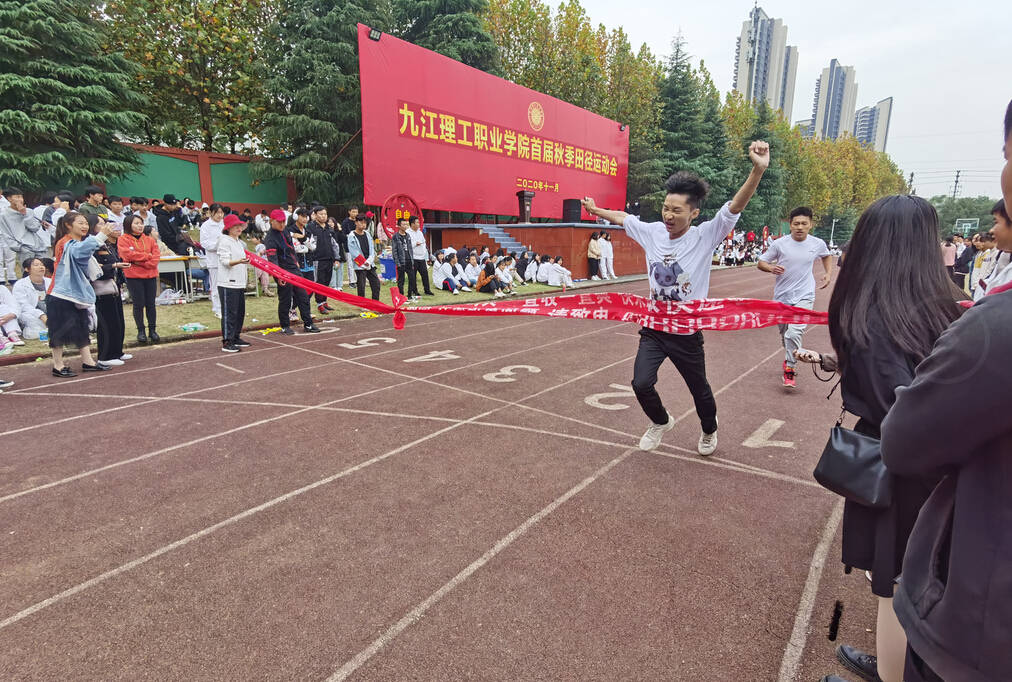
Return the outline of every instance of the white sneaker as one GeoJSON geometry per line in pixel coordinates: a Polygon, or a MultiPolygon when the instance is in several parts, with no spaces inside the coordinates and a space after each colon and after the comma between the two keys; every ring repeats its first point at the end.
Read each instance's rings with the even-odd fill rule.
{"type": "Polygon", "coordinates": [[[102,361],[102,365],[113,366],[121,366],[125,364],[123,360],[117,359],[112,359],[110,360],[106,360],[102,361]]]}
{"type": "Polygon", "coordinates": [[[134,356],[131,354],[122,354],[119,359],[125,361],[133,359],[134,356]]]}
{"type": "Polygon", "coordinates": [[[453,296],[454,295],[459,295],[460,292],[459,289],[456,289],[452,291],[453,296]]]}
{"type": "Polygon", "coordinates": [[[496,290],[494,294],[495,299],[496,298],[502,298],[506,296],[501,290],[496,290]]]}
{"type": "Polygon", "coordinates": [[[471,292],[472,290],[472,289],[466,286],[461,287],[461,290],[467,292],[471,292]]]}
{"type": "Polygon", "coordinates": [[[660,444],[663,434],[672,429],[674,425],[674,421],[670,414],[666,412],[668,419],[667,423],[663,424],[652,424],[647,430],[642,437],[639,444],[639,448],[644,451],[649,451],[654,449],[660,444]]]}
{"type": "Polygon", "coordinates": [[[703,456],[709,456],[713,454],[717,446],[717,431],[710,434],[702,433],[701,434],[697,447],[697,452],[703,456]]]}
{"type": "Polygon", "coordinates": [[[602,278],[597,275],[595,275],[591,277],[591,280],[599,280],[602,278]]]}

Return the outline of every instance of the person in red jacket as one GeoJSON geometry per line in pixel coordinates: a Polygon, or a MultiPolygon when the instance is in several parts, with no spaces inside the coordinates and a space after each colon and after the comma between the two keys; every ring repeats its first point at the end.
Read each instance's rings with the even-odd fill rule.
{"type": "Polygon", "coordinates": [[[155,298],[157,294],[158,266],[160,255],[158,244],[154,238],[145,234],[143,221],[137,215],[129,215],[124,218],[123,234],[118,241],[117,248],[120,258],[131,265],[124,273],[128,290],[133,302],[133,315],[138,332],[136,340],[140,343],[147,343],[149,337],[152,342],[159,342],[160,338],[156,331],[156,317],[155,298]],[[146,309],[149,334],[145,334],[144,317],[146,309]]]}

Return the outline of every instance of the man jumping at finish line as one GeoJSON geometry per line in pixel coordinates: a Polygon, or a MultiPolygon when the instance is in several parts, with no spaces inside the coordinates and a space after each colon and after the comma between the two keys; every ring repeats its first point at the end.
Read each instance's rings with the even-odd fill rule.
{"type": "MultiPolygon", "coordinates": [[[[713,252],[735,226],[742,210],[747,206],[770,162],[769,145],[763,141],[753,141],[748,152],[754,167],[747,179],[731,201],[722,206],[714,218],[697,226],[692,225],[709,190],[708,184],[697,176],[686,172],[675,173],[666,182],[666,195],[661,211],[662,222],[645,223],[625,212],[598,208],[592,198],[586,197],[582,203],[587,212],[624,227],[626,234],[643,247],[646,256],[650,295],[653,300],[688,301],[707,298],[713,252]]],[[[653,421],[638,444],[642,451],[652,450],[660,444],[663,434],[674,426],[674,420],[664,407],[655,388],[658,369],[665,359],[670,359],[683,378],[693,398],[702,431],[697,447],[700,455],[709,456],[716,450],[718,425],[716,403],[706,375],[702,333],[670,334],[643,327],[640,331],[640,341],[634,367],[632,386],[643,411],[653,421]]]]}
{"type": "MultiPolygon", "coordinates": [[[[825,273],[819,285],[823,290],[830,284],[832,277],[832,257],[824,240],[808,235],[812,227],[813,212],[810,208],[802,206],[790,211],[790,233],[775,240],[759,258],[758,269],[775,275],[774,300],[789,305],[813,310],[815,295],[815,283],[813,268],[815,260],[821,259],[825,273]]],[[[805,325],[779,324],[785,355],[783,370],[783,387],[795,388],[795,376],[796,352],[800,351],[805,325]]]]}

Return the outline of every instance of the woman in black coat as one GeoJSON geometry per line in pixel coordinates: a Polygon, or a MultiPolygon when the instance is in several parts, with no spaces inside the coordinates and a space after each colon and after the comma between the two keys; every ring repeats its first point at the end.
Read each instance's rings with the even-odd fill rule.
{"type": "MultiPolygon", "coordinates": [[[[838,368],[844,409],[860,418],[853,430],[878,439],[882,422],[894,402],[896,388],[912,383],[915,366],[928,355],[937,338],[963,311],[956,301],[963,296],[948,276],[940,255],[937,213],[930,203],[916,196],[900,195],[881,199],[868,208],[859,219],[829,305],[829,329],[835,357],[798,357],[838,368]]],[[[931,476],[891,476],[892,504],[884,509],[869,508],[848,500],[844,510],[842,560],[845,565],[871,572],[872,591],[879,599],[876,638],[877,658],[842,644],[836,654],[844,666],[865,678],[894,682],[902,681],[906,642],[892,607],[894,584],[901,571],[906,543],[919,511],[939,479],[931,476]]]]}
{"type": "MultiPolygon", "coordinates": [[[[122,270],[131,266],[127,262],[122,262],[116,250],[116,244],[118,233],[114,232],[93,256],[101,267],[101,274],[91,282],[97,296],[95,304],[97,321],[98,361],[104,365],[120,366],[132,356],[123,352],[125,332],[125,321],[120,287],[123,279],[122,270]]],[[[103,221],[100,216],[91,214],[84,216],[88,221],[91,235],[97,233],[103,221]]],[[[137,218],[128,216],[131,222],[137,218]]]]}

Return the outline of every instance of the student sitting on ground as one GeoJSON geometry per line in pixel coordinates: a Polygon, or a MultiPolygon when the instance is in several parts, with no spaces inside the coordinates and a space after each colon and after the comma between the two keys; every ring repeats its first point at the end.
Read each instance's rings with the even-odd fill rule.
{"type": "Polygon", "coordinates": [[[24,276],[14,284],[12,292],[18,306],[18,320],[27,339],[38,339],[40,332],[45,331],[47,322],[46,311],[46,294],[51,282],[51,278],[45,275],[46,269],[43,260],[38,258],[33,258],[24,260],[23,267],[24,276]]]}
{"type": "Polygon", "coordinates": [[[524,283],[523,278],[517,273],[516,264],[516,259],[512,256],[507,256],[504,261],[511,277],[511,286],[522,286],[524,283]]]}
{"type": "Polygon", "coordinates": [[[505,295],[502,290],[502,285],[498,278],[495,267],[489,259],[486,259],[482,268],[479,273],[477,288],[481,293],[492,293],[497,299],[505,295]]]}
{"type": "Polygon", "coordinates": [[[513,294],[513,277],[508,267],[507,257],[501,258],[496,266],[496,275],[501,285],[503,293],[508,294],[513,294]]]}
{"type": "Polygon", "coordinates": [[[541,263],[541,255],[536,253],[535,253],[529,261],[524,271],[524,282],[534,283],[537,282],[537,278],[539,267],[541,263]]]}
{"type": "MultiPolygon", "coordinates": [[[[447,262],[443,253],[440,252],[436,254],[436,259],[432,266],[432,283],[435,288],[448,290],[454,295],[459,295],[460,283],[452,274],[451,264],[447,262]]],[[[455,253],[450,257],[455,259],[455,253]]]]}
{"type": "Polygon", "coordinates": [[[450,267],[452,277],[456,279],[460,285],[462,291],[471,291],[471,289],[476,283],[476,279],[473,281],[466,277],[465,269],[461,264],[459,258],[456,253],[446,259],[450,267]]]}
{"type": "Polygon", "coordinates": [[[515,271],[520,275],[523,282],[526,282],[526,273],[528,265],[531,259],[529,251],[523,251],[519,259],[516,260],[515,267],[515,271]]]}
{"type": "Polygon", "coordinates": [[[472,254],[469,257],[468,262],[464,269],[464,280],[469,287],[477,288],[481,267],[478,265],[476,256],[472,254]]]}
{"type": "Polygon", "coordinates": [[[571,276],[571,271],[567,269],[563,266],[563,257],[560,255],[555,258],[550,269],[549,267],[548,282],[549,286],[573,286],[573,282],[571,276]]]}
{"type": "Polygon", "coordinates": [[[538,258],[539,266],[536,273],[536,282],[544,284],[548,284],[550,272],[551,272],[553,263],[551,256],[548,254],[543,254],[538,258]]]}

